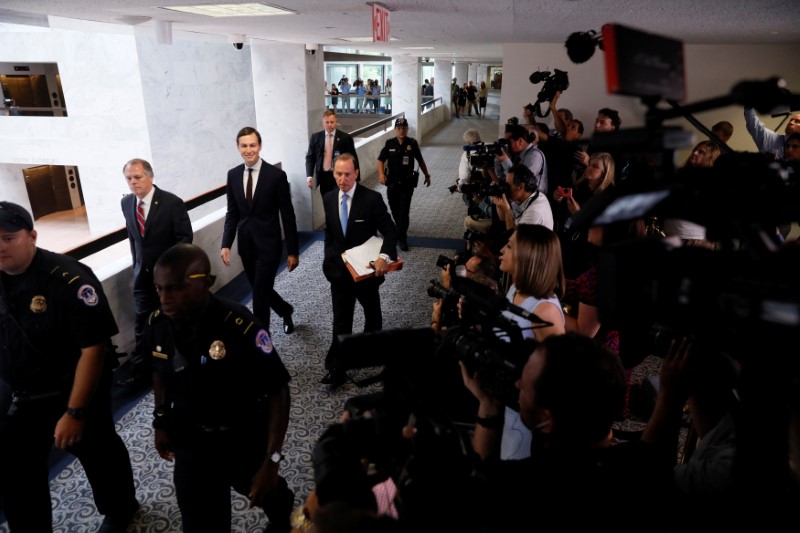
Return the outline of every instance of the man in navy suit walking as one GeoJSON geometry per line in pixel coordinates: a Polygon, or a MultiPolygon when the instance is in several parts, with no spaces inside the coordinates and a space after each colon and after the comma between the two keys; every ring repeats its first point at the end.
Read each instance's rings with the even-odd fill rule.
{"type": "Polygon", "coordinates": [[[224,264],[230,266],[230,250],[238,234],[238,250],[245,272],[253,291],[253,313],[269,330],[271,309],[283,318],[283,331],[288,334],[294,332],[293,309],[273,288],[275,276],[281,261],[282,250],[281,221],[287,248],[287,267],[290,272],[299,265],[299,241],[288,179],[285,172],[260,158],[262,143],[261,134],[252,127],[245,127],[237,133],[237,147],[245,163],[229,170],[227,181],[227,208],[220,255],[224,264]]]}
{"type": "Polygon", "coordinates": [[[149,354],[142,352],[142,336],[147,318],[160,304],[153,282],[153,268],[161,254],[176,243],[192,243],[193,232],[189,216],[183,201],[177,196],[154,185],[154,174],[152,166],[148,161],[139,158],[128,161],[122,169],[131,193],[122,198],[121,206],[126,225],[133,263],[133,292],[136,311],[135,328],[135,347],[128,364],[117,371],[116,381],[118,385],[133,387],[146,386],[150,384],[152,373],[149,354]]]}
{"type": "Polygon", "coordinates": [[[341,154],[334,163],[334,175],[338,188],[326,194],[323,200],[326,221],[323,272],[331,287],[333,318],[333,340],[325,362],[328,373],[321,382],[335,387],[342,384],[346,378],[343,370],[337,367],[335,348],[338,335],[351,334],[356,300],[360,303],[364,311],[366,332],[382,330],[382,315],[380,303],[379,288],[388,269],[388,261],[397,259],[396,249],[397,237],[394,223],[380,193],[357,184],[358,171],[355,167],[354,157],[349,154],[341,154]],[[375,276],[358,282],[354,281],[341,256],[346,250],[362,244],[380,232],[384,240],[379,255],[374,262],[375,276]]]}

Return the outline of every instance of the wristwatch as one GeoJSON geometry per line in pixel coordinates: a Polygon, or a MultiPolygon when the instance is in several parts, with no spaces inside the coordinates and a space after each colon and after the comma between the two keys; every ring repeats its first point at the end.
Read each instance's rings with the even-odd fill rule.
{"type": "Polygon", "coordinates": [[[278,464],[286,457],[281,453],[276,451],[269,456],[269,460],[273,463],[278,464]]]}
{"type": "Polygon", "coordinates": [[[66,413],[76,420],[82,421],[85,417],[85,409],[81,408],[73,408],[67,407],[66,413]]]}

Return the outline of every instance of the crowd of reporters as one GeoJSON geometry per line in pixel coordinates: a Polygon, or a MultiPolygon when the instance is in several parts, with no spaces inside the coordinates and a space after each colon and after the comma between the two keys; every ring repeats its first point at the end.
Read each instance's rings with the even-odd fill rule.
{"type": "MultiPolygon", "coordinates": [[[[682,531],[735,525],[740,518],[756,516],[747,506],[759,498],[759,488],[750,486],[749,463],[737,460],[737,427],[741,422],[741,361],[713,336],[696,335],[693,331],[669,331],[662,345],[623,347],[626,338],[635,339],[648,332],[635,331],[617,314],[604,315],[598,295],[613,278],[599,266],[599,255],[622,243],[670,238],[669,246],[716,250],[720,245],[706,238],[704,227],[684,219],[648,220],[638,217],[601,226],[571,223],[584,205],[627,180],[630,163],[619,150],[600,151],[580,141],[584,124],[557,107],[559,92],[550,104],[556,122],[553,129],[536,122],[531,109],[526,109],[525,122],[509,118],[504,138],[487,145],[474,128],[466,131],[453,193],[460,192],[467,206],[464,249],[452,259],[440,256],[441,280],[433,280],[427,294],[434,297],[431,327],[437,334],[437,357],[473,333],[486,341],[430,364],[439,373],[438,405],[413,410],[395,429],[389,424],[373,432],[391,431],[402,442],[401,477],[386,474],[380,482],[401,480],[395,500],[402,530],[414,529],[428,515],[428,525],[474,531],[614,526],[624,519],[650,530],[682,531]],[[650,354],[660,358],[655,396],[647,412],[631,413],[631,372],[650,354]],[[514,393],[499,394],[485,383],[498,378],[469,359],[503,351],[495,341],[506,343],[505,362],[517,370],[514,393]],[[621,421],[640,415],[647,425],[633,436],[619,430],[621,421]],[[426,432],[462,442],[463,447],[432,444],[426,432]],[[418,475],[422,464],[440,471],[418,475]],[[442,419],[452,424],[453,432],[442,431],[442,419]],[[453,379],[454,367],[461,370],[457,385],[453,379]]],[[[345,514],[359,510],[372,519],[386,518],[366,476],[359,482],[348,476],[348,486],[358,485],[364,500],[358,501],[331,489],[326,467],[332,466],[324,447],[349,443],[347,421],[324,434],[314,458],[321,506],[344,504],[345,514]]],[[[796,468],[797,445],[783,448],[789,455],[771,479],[768,523],[785,518],[798,491],[796,468]]],[[[759,134],[770,141],[775,157],[789,159],[800,155],[800,119],[792,120],[784,136],[759,134]]],[[[710,168],[721,152],[718,140],[710,139],[696,144],[683,167],[710,168]]],[[[616,133],[622,123],[615,109],[602,108],[595,119],[594,132],[616,133]]],[[[361,472],[361,464],[380,462],[370,450],[362,449],[350,466],[361,472]]],[[[732,126],[724,121],[712,129],[723,145],[732,133],[732,126]]],[[[797,242],[785,243],[788,228],[774,228],[778,243],[796,251],[797,242]]],[[[797,416],[796,405],[784,430],[789,442],[797,416]]]]}

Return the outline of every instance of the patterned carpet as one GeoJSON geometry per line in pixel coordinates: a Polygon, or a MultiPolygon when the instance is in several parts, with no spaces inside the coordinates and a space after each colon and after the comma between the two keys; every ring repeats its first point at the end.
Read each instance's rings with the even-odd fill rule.
{"type": "MultiPolygon", "coordinates": [[[[292,406],[281,471],[296,494],[296,505],[301,504],[313,487],[311,452],[320,434],[338,419],[348,398],[377,390],[379,385],[361,389],[350,383],[332,393],[317,382],[324,374],[323,361],[331,340],[331,304],[329,288],[322,275],[323,243],[317,239],[302,253],[300,265],[291,273],[281,271],[276,280],[275,289],[295,307],[296,331],[289,337],[276,327],[274,342],[291,375],[292,406]]],[[[442,125],[426,137],[421,149],[433,178],[431,187],[416,190],[412,204],[410,234],[411,251],[401,253],[406,263],[403,270],[389,274],[381,289],[384,329],[403,329],[429,326],[433,300],[425,293],[431,279],[438,279],[437,257],[441,254],[454,257],[454,244],[463,237],[466,209],[459,194],[450,194],[447,189],[456,179],[464,130],[473,127],[479,129],[484,140],[492,143],[498,132],[498,95],[491,94],[487,118],[467,117],[442,125]]],[[[118,420],[117,429],[129,451],[136,481],[137,496],[142,506],[128,532],[172,532],[181,530],[181,521],[172,484],[172,464],[159,459],[153,444],[153,431],[150,426],[153,407],[152,394],[147,394],[118,420]]],[[[65,462],[66,466],[51,480],[53,507],[53,531],[60,533],[89,532],[99,529],[102,518],[96,511],[83,469],[77,461],[65,462]]],[[[233,494],[232,532],[261,532],[268,522],[261,510],[248,510],[245,497],[233,494]]],[[[658,361],[648,360],[635,374],[635,380],[657,371],[658,361]]],[[[386,188],[376,183],[376,176],[368,176],[362,183],[386,195],[386,188]]],[[[357,305],[354,332],[363,330],[363,314],[357,305]]],[[[630,420],[621,426],[626,431],[641,429],[641,421],[630,420]]],[[[352,377],[359,379],[375,374],[377,370],[360,370],[352,377]]],[[[8,532],[6,524],[0,524],[0,533],[8,532]]],[[[273,324],[281,324],[280,317],[273,317],[273,324]]]]}

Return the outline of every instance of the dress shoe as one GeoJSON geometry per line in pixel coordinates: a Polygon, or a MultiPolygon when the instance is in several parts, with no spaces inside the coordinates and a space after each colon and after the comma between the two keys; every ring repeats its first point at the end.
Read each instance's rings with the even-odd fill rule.
{"type": "Polygon", "coordinates": [[[285,334],[290,334],[294,332],[295,326],[292,317],[292,313],[291,313],[283,318],[283,330],[285,334]]]}
{"type": "Polygon", "coordinates": [[[334,370],[329,370],[326,374],[319,382],[324,385],[329,385],[334,388],[343,385],[347,381],[347,377],[346,373],[334,370]]]}
{"type": "Polygon", "coordinates": [[[409,247],[407,242],[405,241],[401,241],[399,246],[402,251],[409,251],[409,247]]]}
{"type": "Polygon", "coordinates": [[[139,509],[139,505],[138,501],[133,501],[126,511],[123,511],[106,515],[97,533],[125,533],[132,519],[138,510],[139,509]]]}

